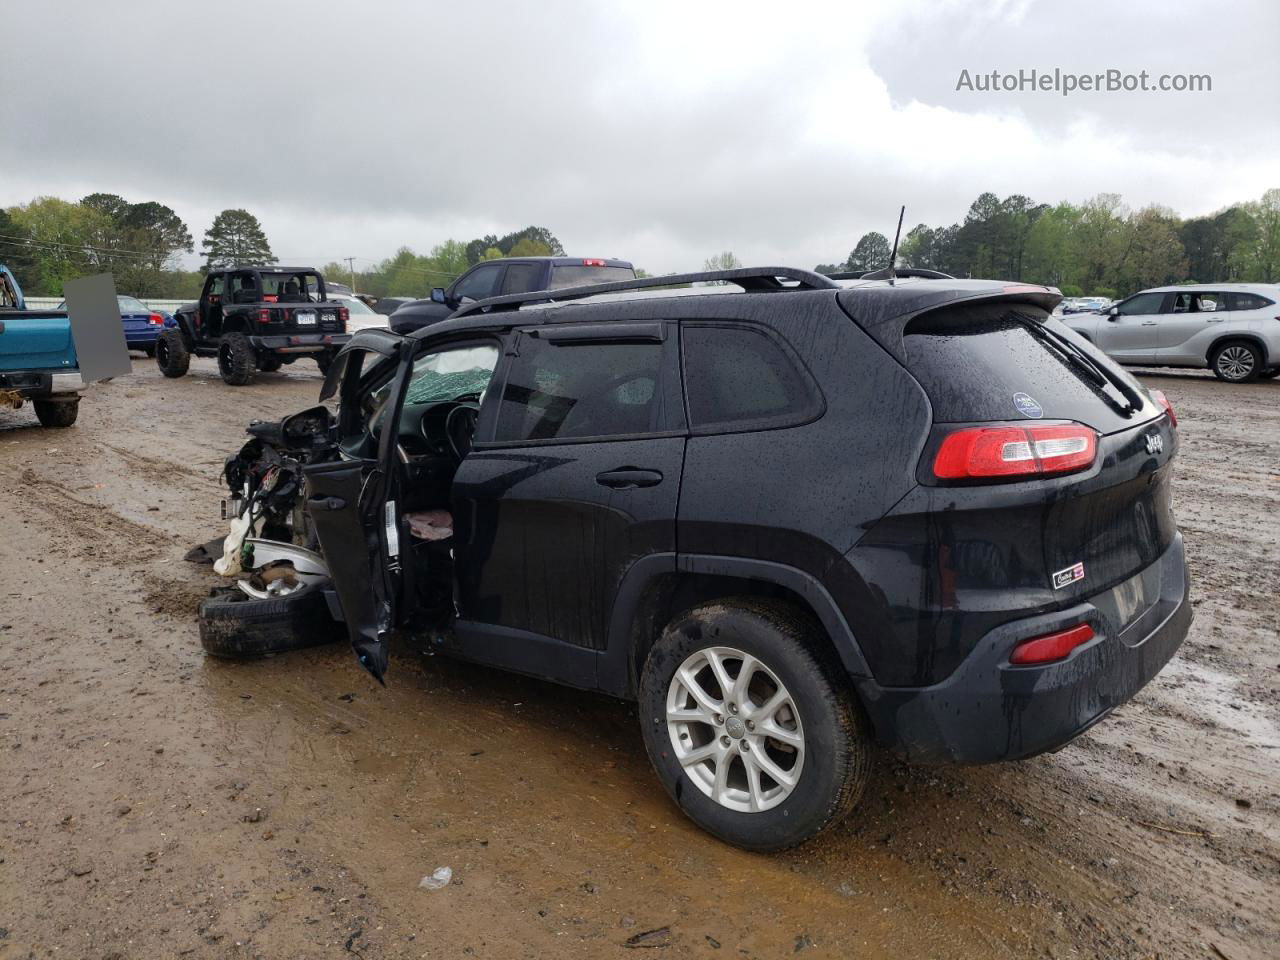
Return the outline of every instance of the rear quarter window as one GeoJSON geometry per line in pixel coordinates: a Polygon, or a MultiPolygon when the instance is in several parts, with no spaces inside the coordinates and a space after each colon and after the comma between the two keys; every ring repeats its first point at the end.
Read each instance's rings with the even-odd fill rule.
{"type": "Polygon", "coordinates": [[[822,396],[794,353],[772,334],[752,325],[685,322],[682,332],[684,379],[691,430],[698,432],[723,432],[733,430],[762,429],[805,422],[822,413],[822,396]]]}
{"type": "Polygon", "coordinates": [[[1105,365],[1142,392],[1141,387],[1084,339],[1044,311],[1028,305],[978,304],[933,311],[909,321],[904,331],[905,364],[928,393],[937,423],[960,423],[1036,419],[1078,421],[1105,433],[1131,426],[1135,422],[1119,413],[1096,385],[1052,347],[1039,340],[1017,317],[1044,322],[1058,333],[1065,333],[1100,365],[1105,365]]]}

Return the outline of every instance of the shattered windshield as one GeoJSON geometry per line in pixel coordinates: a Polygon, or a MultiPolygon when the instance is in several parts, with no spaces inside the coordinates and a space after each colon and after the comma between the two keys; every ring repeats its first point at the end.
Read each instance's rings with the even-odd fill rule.
{"type": "Polygon", "coordinates": [[[453,400],[464,396],[481,394],[487,386],[497,362],[498,349],[494,344],[451,349],[425,355],[416,361],[406,395],[406,405],[453,400]]]}

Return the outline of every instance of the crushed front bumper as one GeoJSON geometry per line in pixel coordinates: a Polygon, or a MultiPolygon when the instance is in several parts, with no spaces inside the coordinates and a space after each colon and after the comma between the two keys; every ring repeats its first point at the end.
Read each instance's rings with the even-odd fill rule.
{"type": "Polygon", "coordinates": [[[880,687],[871,679],[855,681],[879,740],[916,761],[928,763],[982,763],[1025,758],[1061,747],[1133,696],[1172,658],[1189,630],[1193,616],[1182,540],[1180,534],[1154,563],[1125,582],[1068,609],[1005,624],[987,634],[948,679],[922,688],[880,687]],[[1088,622],[1096,636],[1062,661],[1034,666],[1013,666],[1007,660],[1017,642],[1088,622]]]}

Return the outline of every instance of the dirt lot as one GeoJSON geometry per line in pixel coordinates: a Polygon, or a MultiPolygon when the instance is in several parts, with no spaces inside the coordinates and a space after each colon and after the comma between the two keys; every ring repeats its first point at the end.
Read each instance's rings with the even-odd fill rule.
{"type": "Polygon", "coordinates": [[[694,957],[1204,957],[1235,960],[1280,956],[1280,622],[1274,591],[1280,564],[1280,380],[1232,388],[1201,375],[1147,377],[1170,395],[1183,423],[1176,506],[1191,558],[1197,619],[1180,656],[1134,701],[1060,753],[995,768],[926,770],[884,758],[864,808],[824,840],[780,857],[745,855],[702,834],[678,815],[650,773],[629,705],[404,650],[381,690],[337,646],[245,666],[208,660],[199,648],[193,607],[216,577],[181,560],[188,546],[220,533],[218,469],[253,416],[276,416],[314,401],[321,380],[308,362],[236,390],[218,382],[211,361],[195,361],[191,377],[169,382],[139,358],[133,375],[93,389],[73,430],[41,431],[29,410],[0,415],[0,958],[630,956],[629,946],[694,957]],[[442,890],[419,889],[419,878],[447,864],[454,882],[442,890]]]}

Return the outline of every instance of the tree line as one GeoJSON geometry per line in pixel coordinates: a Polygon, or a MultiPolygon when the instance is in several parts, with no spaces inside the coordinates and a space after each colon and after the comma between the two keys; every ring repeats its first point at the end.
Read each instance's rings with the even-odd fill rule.
{"type": "MultiPolygon", "coordinates": [[[[936,270],[959,277],[988,277],[1058,286],[1066,296],[1094,295],[1118,298],[1148,287],[1185,282],[1280,282],[1280,189],[1270,189],[1258,200],[1234,204],[1210,216],[1182,219],[1168,207],[1150,206],[1131,211],[1117,194],[1102,193],[1082,203],[1037,204],[1019,193],[1002,199],[987,191],[972,203],[963,221],[949,226],[917,225],[901,239],[897,265],[936,270]]],[[[826,273],[875,270],[888,266],[892,242],[880,232],[867,232],[859,239],[843,264],[819,264],[815,270],[826,273]]]]}
{"type": "MultiPolygon", "coordinates": [[[[1234,204],[1212,215],[1185,219],[1163,206],[1128,209],[1117,194],[1102,193],[1082,203],[1038,204],[1020,193],[1002,198],[984,192],[970,206],[963,221],[947,226],[916,225],[900,240],[898,265],[932,269],[960,277],[986,277],[1056,285],[1067,295],[1123,296],[1146,287],[1182,282],[1280,281],[1280,189],[1271,189],[1257,200],[1234,204]]],[[[0,262],[8,262],[30,295],[60,296],[64,280],[96,272],[113,272],[119,291],[141,297],[196,298],[208,269],[240,263],[277,262],[260,221],[246,209],[234,208],[220,212],[203,234],[200,269],[184,269],[185,257],[196,249],[190,229],[170,207],[156,201],[132,202],[114,194],[94,193],[73,202],[47,196],[0,211],[0,262]]],[[[377,296],[424,297],[482,260],[505,256],[565,255],[562,244],[548,228],[533,226],[501,236],[488,235],[468,241],[444,240],[421,255],[406,245],[384,260],[319,265],[327,277],[354,284],[357,290],[377,296]]],[[[884,233],[863,233],[843,263],[818,264],[816,270],[827,273],[874,270],[887,266],[892,246],[884,233]]],[[[706,261],[706,269],[739,264],[728,250],[706,261]]]]}

